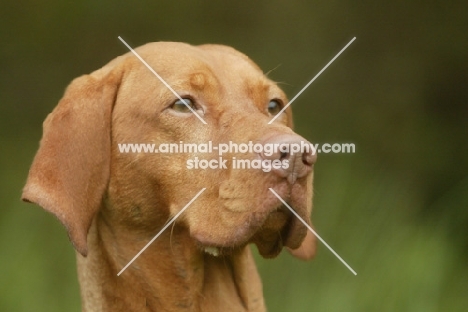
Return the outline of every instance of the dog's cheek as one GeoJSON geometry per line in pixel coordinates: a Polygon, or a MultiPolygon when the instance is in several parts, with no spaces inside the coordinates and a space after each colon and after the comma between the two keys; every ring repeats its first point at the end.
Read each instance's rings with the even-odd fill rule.
{"type": "Polygon", "coordinates": [[[162,226],[169,217],[169,210],[160,209],[160,207],[167,207],[168,200],[166,194],[170,193],[165,190],[165,186],[151,179],[152,173],[148,164],[144,167],[145,164],[144,157],[137,158],[129,154],[113,158],[111,169],[112,174],[108,186],[105,198],[105,204],[102,210],[105,216],[117,224],[120,224],[128,228],[136,228],[153,232],[162,226]],[[145,170],[139,167],[147,168],[145,170]]]}

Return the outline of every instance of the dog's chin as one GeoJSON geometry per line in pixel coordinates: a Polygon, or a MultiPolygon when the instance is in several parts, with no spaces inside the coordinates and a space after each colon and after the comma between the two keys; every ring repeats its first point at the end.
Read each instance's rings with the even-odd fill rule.
{"type": "Polygon", "coordinates": [[[288,247],[292,249],[298,248],[306,235],[306,229],[292,213],[282,205],[268,214],[267,214],[260,226],[257,227],[250,236],[243,240],[238,237],[230,244],[219,245],[198,241],[198,245],[200,249],[207,254],[213,256],[228,256],[240,250],[250,243],[255,244],[261,256],[265,258],[274,258],[282,251],[283,247],[288,247]]]}

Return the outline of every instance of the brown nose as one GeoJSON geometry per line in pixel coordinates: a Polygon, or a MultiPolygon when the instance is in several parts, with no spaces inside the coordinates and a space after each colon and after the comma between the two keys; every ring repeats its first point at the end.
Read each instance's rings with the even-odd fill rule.
{"type": "Polygon", "coordinates": [[[260,155],[262,159],[274,161],[277,160],[281,161],[282,166],[278,168],[278,166],[273,166],[272,170],[278,177],[286,178],[290,184],[294,184],[298,178],[305,177],[311,170],[313,164],[315,163],[317,156],[311,145],[312,144],[298,135],[284,134],[269,138],[263,142],[264,149],[260,155]]]}

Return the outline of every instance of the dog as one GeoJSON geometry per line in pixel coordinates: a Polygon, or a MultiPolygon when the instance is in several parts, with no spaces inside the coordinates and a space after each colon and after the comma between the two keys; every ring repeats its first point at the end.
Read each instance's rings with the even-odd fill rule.
{"type": "Polygon", "coordinates": [[[59,103],[43,123],[43,136],[29,172],[21,199],[37,204],[56,216],[65,227],[76,252],[83,311],[266,311],[261,284],[249,244],[255,245],[264,258],[274,258],[285,247],[298,258],[309,259],[315,255],[316,239],[307,229],[269,189],[270,187],[309,224],[312,207],[312,185],[315,154],[308,152],[293,153],[276,149],[273,153],[230,151],[222,156],[228,161],[225,169],[187,169],[189,159],[218,159],[219,153],[124,153],[119,150],[119,143],[150,143],[156,145],[187,142],[201,144],[211,141],[213,145],[231,142],[249,142],[266,145],[297,144],[307,141],[292,131],[292,113],[290,107],[281,112],[288,101],[283,91],[247,56],[230,47],[219,45],[193,46],[185,43],[157,42],[144,45],[134,50],[174,89],[178,96],[169,89],[131,52],[116,58],[100,69],[72,81],[59,103]],[[120,276],[116,275],[163,227],[172,218],[204,188],[202,192],[167,230],[163,232],[120,276]],[[277,162],[288,165],[265,170],[232,168],[237,159],[277,162]]]}

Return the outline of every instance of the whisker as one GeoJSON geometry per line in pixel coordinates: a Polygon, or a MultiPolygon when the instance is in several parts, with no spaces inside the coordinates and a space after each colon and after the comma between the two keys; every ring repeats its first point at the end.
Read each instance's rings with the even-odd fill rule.
{"type": "Polygon", "coordinates": [[[279,64],[275,67],[264,74],[266,76],[267,76],[272,72],[274,71],[282,65],[281,63],[279,64]]]}

